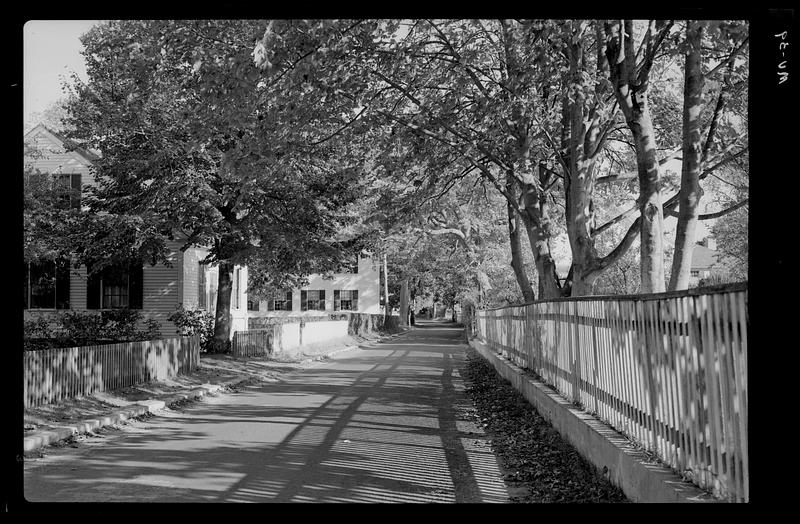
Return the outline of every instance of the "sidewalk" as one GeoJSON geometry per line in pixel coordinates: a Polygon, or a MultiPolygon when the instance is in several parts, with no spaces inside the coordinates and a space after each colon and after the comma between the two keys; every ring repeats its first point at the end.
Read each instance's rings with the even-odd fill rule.
{"type": "Polygon", "coordinates": [[[122,424],[127,420],[149,414],[156,414],[161,410],[209,395],[235,391],[250,384],[261,382],[277,382],[291,372],[309,367],[315,362],[355,348],[364,343],[393,339],[405,333],[408,329],[400,333],[369,338],[359,337],[349,337],[332,346],[303,348],[300,352],[264,357],[234,358],[229,355],[203,354],[197,369],[190,374],[177,376],[165,381],[152,382],[113,391],[100,392],[91,396],[72,399],[24,410],[24,438],[23,451],[27,453],[52,445],[62,444],[103,427],[122,424]]]}

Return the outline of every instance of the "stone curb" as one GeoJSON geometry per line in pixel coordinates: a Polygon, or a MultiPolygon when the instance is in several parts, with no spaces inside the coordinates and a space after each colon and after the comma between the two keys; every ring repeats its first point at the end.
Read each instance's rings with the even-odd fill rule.
{"type": "Polygon", "coordinates": [[[623,435],[585,411],[575,407],[560,395],[551,390],[546,384],[525,374],[522,369],[477,340],[469,340],[469,345],[492,365],[503,378],[509,381],[558,432],[578,450],[580,454],[601,471],[605,472],[608,479],[622,490],[629,499],[635,502],[666,503],[676,503],[701,502],[705,503],[726,502],[712,496],[689,482],[682,480],[671,468],[648,461],[645,454],[635,449],[623,435]]]}

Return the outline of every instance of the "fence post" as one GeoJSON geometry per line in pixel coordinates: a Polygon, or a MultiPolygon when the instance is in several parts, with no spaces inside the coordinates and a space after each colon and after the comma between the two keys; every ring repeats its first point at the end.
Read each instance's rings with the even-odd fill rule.
{"type": "Polygon", "coordinates": [[[581,405],[581,390],[580,386],[581,374],[581,368],[579,340],[578,302],[571,302],[573,313],[573,327],[572,340],[570,341],[571,357],[571,364],[573,375],[573,401],[577,404],[581,405]]]}

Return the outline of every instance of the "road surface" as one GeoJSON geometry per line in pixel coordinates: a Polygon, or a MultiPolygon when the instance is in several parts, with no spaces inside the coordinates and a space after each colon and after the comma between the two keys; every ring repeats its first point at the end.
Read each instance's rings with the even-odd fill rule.
{"type": "Polygon", "coordinates": [[[254,385],[240,392],[209,397],[183,410],[165,411],[155,417],[53,451],[40,458],[27,460],[24,466],[24,496],[28,501],[114,502],[507,502],[508,494],[486,435],[466,415],[471,406],[458,371],[464,355],[462,331],[447,323],[421,322],[410,332],[389,341],[342,353],[310,368],[294,372],[278,383],[254,385]]]}

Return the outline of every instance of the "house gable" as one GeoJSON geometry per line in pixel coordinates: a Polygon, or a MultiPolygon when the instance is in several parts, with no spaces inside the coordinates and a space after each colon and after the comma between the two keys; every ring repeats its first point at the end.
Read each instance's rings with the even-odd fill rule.
{"type": "Polygon", "coordinates": [[[64,173],[88,171],[94,161],[98,159],[97,156],[81,148],[76,148],[68,151],[67,149],[74,146],[73,142],[49,130],[44,125],[40,124],[24,135],[25,155],[28,156],[37,150],[43,154],[42,158],[30,157],[30,163],[42,172],[51,173],[64,173]]]}

